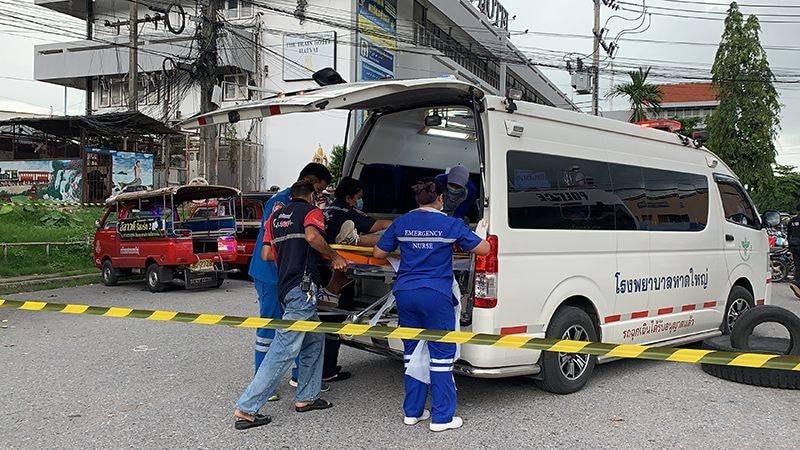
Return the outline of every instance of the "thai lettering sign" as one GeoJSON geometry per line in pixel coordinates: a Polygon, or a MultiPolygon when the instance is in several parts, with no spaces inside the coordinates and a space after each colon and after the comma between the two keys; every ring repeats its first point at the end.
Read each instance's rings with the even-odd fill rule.
{"type": "Polygon", "coordinates": [[[397,0],[359,0],[357,21],[358,27],[358,40],[359,52],[357,62],[357,81],[369,81],[395,77],[395,54],[397,43],[397,0]]]}
{"type": "Polygon", "coordinates": [[[118,233],[120,237],[125,239],[144,238],[151,238],[163,236],[164,230],[164,222],[162,218],[158,217],[148,217],[146,218],[123,219],[118,222],[118,233]]]}
{"type": "Polygon", "coordinates": [[[621,294],[653,291],[695,288],[707,289],[709,284],[709,272],[707,267],[704,271],[695,272],[694,268],[689,268],[687,273],[680,274],[645,277],[624,278],[620,272],[615,272],[615,279],[616,293],[621,294]]]}

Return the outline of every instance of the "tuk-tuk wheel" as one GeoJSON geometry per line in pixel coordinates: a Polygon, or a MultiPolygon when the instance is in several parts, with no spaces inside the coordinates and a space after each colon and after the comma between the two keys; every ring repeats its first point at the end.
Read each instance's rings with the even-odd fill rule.
{"type": "Polygon", "coordinates": [[[166,287],[163,279],[162,281],[162,274],[161,267],[157,263],[153,263],[148,266],[146,276],[146,282],[150,291],[156,293],[164,291],[166,287]]]}
{"type": "Polygon", "coordinates": [[[118,281],[119,274],[116,268],[114,268],[110,260],[106,259],[103,263],[101,267],[101,273],[102,281],[105,286],[113,286],[117,285],[118,281]]]}

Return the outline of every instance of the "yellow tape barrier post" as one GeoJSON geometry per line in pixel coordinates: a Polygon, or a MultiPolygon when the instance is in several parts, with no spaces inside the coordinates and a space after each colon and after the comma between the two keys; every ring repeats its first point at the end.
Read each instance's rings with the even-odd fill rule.
{"type": "Polygon", "coordinates": [[[796,371],[800,371],[800,357],[750,353],[739,353],[705,350],[649,346],[535,338],[517,335],[500,335],[400,327],[372,326],[368,325],[270,319],[263,318],[153,310],[30,301],[0,300],[0,308],[9,308],[30,311],[46,311],[70,314],[82,314],[121,318],[130,318],[160,321],[168,321],[207,325],[222,325],[243,328],[260,328],[381,338],[418,339],[426,341],[513,348],[625,358],[694,363],[796,371]]]}

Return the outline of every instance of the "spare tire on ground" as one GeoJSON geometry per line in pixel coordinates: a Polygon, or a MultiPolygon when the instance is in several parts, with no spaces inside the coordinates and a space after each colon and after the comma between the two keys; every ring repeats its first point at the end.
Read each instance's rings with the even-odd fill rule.
{"type": "MultiPolygon", "coordinates": [[[[791,312],[782,308],[771,306],[761,306],[746,312],[737,320],[731,336],[720,336],[704,340],[703,347],[707,349],[728,352],[751,352],[771,354],[800,356],[800,319],[791,312]],[[791,338],[781,338],[752,336],[753,331],[760,323],[778,323],[784,326],[789,332],[791,338]],[[734,347],[732,343],[736,343],[738,347],[734,347]]],[[[701,364],[702,370],[713,376],[731,381],[758,386],[785,389],[800,389],[800,372],[795,371],[706,364],[701,364]]]]}

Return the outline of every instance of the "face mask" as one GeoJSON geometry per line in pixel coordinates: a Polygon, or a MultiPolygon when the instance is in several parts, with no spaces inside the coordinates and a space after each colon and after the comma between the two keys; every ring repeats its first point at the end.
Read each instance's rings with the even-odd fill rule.
{"type": "Polygon", "coordinates": [[[356,202],[355,206],[355,209],[362,210],[364,209],[364,202],[363,198],[359,198],[356,202]]]}
{"type": "Polygon", "coordinates": [[[467,192],[465,188],[461,187],[453,187],[448,185],[446,195],[444,195],[443,210],[446,214],[451,215],[460,204],[465,200],[467,196],[467,192]]]}

